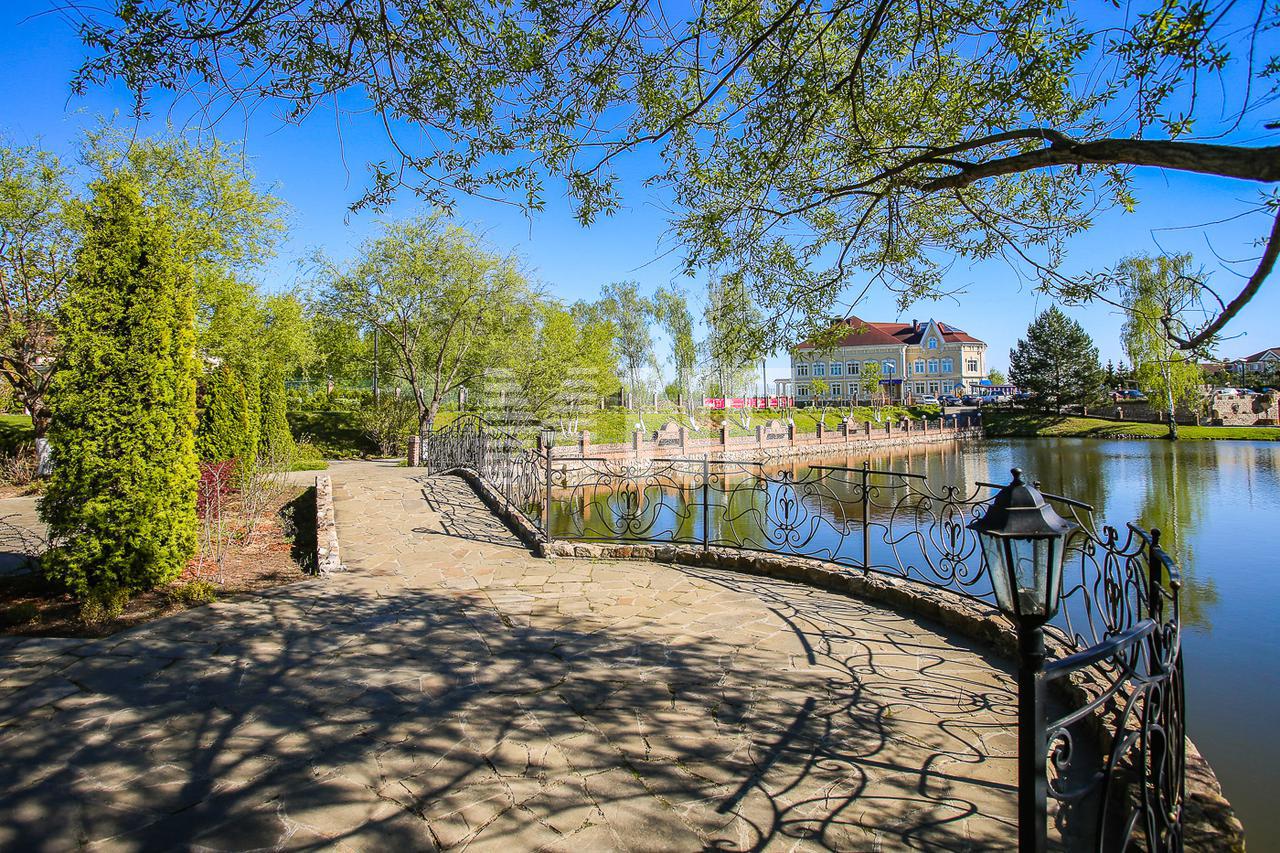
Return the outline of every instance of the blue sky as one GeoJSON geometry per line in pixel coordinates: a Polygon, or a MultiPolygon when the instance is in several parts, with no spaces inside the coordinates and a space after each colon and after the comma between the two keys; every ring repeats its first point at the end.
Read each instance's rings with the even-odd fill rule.
{"type": "MultiPolygon", "coordinates": [[[[675,282],[699,298],[703,282],[679,277],[659,193],[640,185],[648,163],[637,157],[625,165],[625,210],[584,230],[551,184],[546,211],[529,217],[512,207],[478,200],[461,200],[456,219],[484,234],[495,247],[518,252],[548,289],[567,300],[594,297],[603,283],[631,278],[650,289],[675,282]]],[[[338,258],[347,257],[376,226],[372,213],[350,214],[347,208],[366,183],[365,163],[387,156],[380,130],[373,123],[346,122],[339,138],[332,115],[318,114],[301,127],[282,126],[267,109],[246,122],[222,124],[218,135],[243,142],[259,182],[287,200],[291,230],[276,259],[263,271],[262,282],[269,289],[288,287],[298,281],[298,261],[317,247],[338,258]]],[[[1135,252],[1189,251],[1210,272],[1218,289],[1233,293],[1242,281],[1221,261],[1256,256],[1255,242],[1269,224],[1255,216],[1202,229],[1185,227],[1232,217],[1258,199],[1258,187],[1242,182],[1145,169],[1137,178],[1138,211],[1105,213],[1091,231],[1072,242],[1067,271],[1101,268],[1135,252]]],[[[54,15],[31,16],[48,8],[47,0],[18,0],[0,10],[0,133],[16,144],[39,143],[67,157],[73,157],[81,130],[118,111],[128,127],[131,99],[123,89],[98,90],[83,99],[70,96],[69,82],[82,50],[69,26],[54,15]]],[[[871,293],[854,311],[866,320],[934,318],[956,325],[988,342],[988,364],[1004,369],[1010,348],[1037,311],[1051,304],[1004,262],[992,261],[955,264],[947,285],[965,292],[953,299],[918,303],[900,315],[892,293],[871,293]]],[[[1280,344],[1280,282],[1271,281],[1229,328],[1220,354],[1233,357],[1280,344]]],[[[1066,309],[1087,326],[1104,358],[1121,361],[1120,318],[1106,306],[1066,309]]],[[[144,133],[163,129],[165,103],[154,104],[158,118],[141,126],[144,133]]],[[[1252,117],[1241,131],[1242,139],[1258,139],[1262,117],[1252,117]]],[[[402,200],[389,213],[401,217],[414,211],[412,200],[402,200]]],[[[770,377],[781,375],[786,360],[770,359],[770,377]]]]}

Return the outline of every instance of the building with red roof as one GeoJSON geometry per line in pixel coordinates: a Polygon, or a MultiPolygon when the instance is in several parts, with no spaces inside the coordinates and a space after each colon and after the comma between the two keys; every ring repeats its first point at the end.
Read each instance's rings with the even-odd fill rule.
{"type": "Polygon", "coordinates": [[[986,343],[953,326],[931,319],[925,322],[869,322],[850,316],[841,323],[848,329],[831,347],[820,348],[811,342],[800,343],[792,352],[791,375],[797,403],[801,405],[823,399],[838,403],[869,399],[873,384],[892,401],[907,400],[927,395],[964,394],[974,392],[986,375],[985,357],[986,343]],[[819,397],[814,386],[815,379],[826,385],[826,393],[819,397]]]}

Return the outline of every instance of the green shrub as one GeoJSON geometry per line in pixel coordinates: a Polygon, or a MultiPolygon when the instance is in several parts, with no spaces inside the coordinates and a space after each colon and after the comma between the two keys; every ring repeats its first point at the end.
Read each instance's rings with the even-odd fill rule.
{"type": "Polygon", "coordinates": [[[118,619],[123,613],[129,599],[129,592],[124,589],[116,588],[92,591],[82,598],[79,613],[81,621],[86,625],[93,627],[98,626],[108,621],[118,619]]]}
{"type": "Polygon", "coordinates": [[[63,349],[52,376],[48,398],[51,422],[48,436],[55,463],[39,508],[55,544],[44,559],[45,574],[72,590],[79,598],[127,595],[127,590],[147,588],[174,578],[195,553],[197,465],[195,453],[194,314],[191,270],[178,257],[173,233],[157,214],[145,207],[135,182],[118,177],[96,183],[73,273],[59,319],[59,335],[63,349]]]}
{"type": "Polygon", "coordinates": [[[307,411],[287,413],[292,434],[297,441],[309,443],[318,449],[322,457],[328,459],[343,459],[376,454],[377,448],[370,440],[360,425],[358,413],[347,411],[307,411]]]}
{"type": "Polygon", "coordinates": [[[262,382],[261,397],[261,421],[259,445],[259,454],[269,459],[286,459],[295,452],[294,443],[287,417],[287,400],[283,381],[278,370],[273,368],[268,370],[262,382]]]}
{"type": "Polygon", "coordinates": [[[206,579],[199,579],[183,584],[175,584],[165,591],[172,602],[188,607],[192,607],[214,602],[217,598],[217,586],[206,579]]]}
{"type": "Polygon", "coordinates": [[[245,423],[244,459],[252,464],[261,452],[262,412],[263,412],[261,372],[256,364],[251,366],[240,375],[244,389],[246,402],[245,423]]]}
{"type": "Polygon", "coordinates": [[[324,470],[328,468],[328,462],[320,449],[313,444],[306,442],[299,442],[295,444],[294,451],[291,457],[290,470],[301,471],[324,470]]]}

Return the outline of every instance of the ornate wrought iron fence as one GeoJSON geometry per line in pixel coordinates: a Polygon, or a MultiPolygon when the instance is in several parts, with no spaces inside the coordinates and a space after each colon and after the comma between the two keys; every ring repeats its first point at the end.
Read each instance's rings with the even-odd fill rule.
{"type": "MultiPolygon", "coordinates": [[[[922,474],[811,464],[798,473],[792,467],[755,462],[693,458],[616,461],[580,456],[550,458],[475,418],[465,418],[431,434],[423,457],[433,472],[467,467],[483,478],[549,539],[680,544],[776,553],[821,559],[849,570],[882,573],[992,604],[990,576],[969,522],[982,515],[997,484],[934,485],[922,474]]],[[[1040,689],[1056,685],[1075,697],[1070,713],[1041,721],[1049,773],[1048,794],[1057,804],[1056,822],[1065,844],[1090,849],[1180,850],[1185,751],[1177,567],[1159,545],[1159,532],[1097,525],[1091,505],[1048,493],[1044,495],[1081,525],[1070,540],[1059,613],[1047,631],[1066,655],[1047,666],[1040,689]]]]}
{"type": "Polygon", "coordinates": [[[494,426],[475,414],[464,414],[444,427],[431,431],[422,437],[422,461],[430,474],[448,473],[464,469],[471,471],[499,495],[511,509],[519,512],[535,528],[543,531],[547,493],[547,455],[512,433],[494,426]]]}

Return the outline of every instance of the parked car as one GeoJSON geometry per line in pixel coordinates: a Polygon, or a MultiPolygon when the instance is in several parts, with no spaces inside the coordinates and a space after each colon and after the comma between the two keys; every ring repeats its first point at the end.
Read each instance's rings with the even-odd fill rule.
{"type": "Polygon", "coordinates": [[[941,405],[938,397],[934,395],[921,395],[915,398],[917,405],[941,405]]]}
{"type": "Polygon", "coordinates": [[[1033,399],[1033,395],[1029,392],[1019,392],[1013,396],[1013,401],[1019,403],[1030,403],[1033,399]]]}
{"type": "Polygon", "coordinates": [[[1122,392],[1121,396],[1132,399],[1143,399],[1147,396],[1142,390],[1130,389],[1122,392]]]}
{"type": "Polygon", "coordinates": [[[995,395],[989,394],[979,398],[980,402],[980,405],[992,405],[999,402],[999,397],[995,395]]]}
{"type": "Polygon", "coordinates": [[[961,398],[953,395],[942,395],[939,399],[940,405],[953,406],[961,405],[961,398]]]}
{"type": "Polygon", "coordinates": [[[1224,397],[1234,397],[1241,396],[1241,389],[1232,387],[1225,387],[1215,390],[1215,396],[1224,397]]]}
{"type": "Polygon", "coordinates": [[[982,400],[979,396],[973,395],[965,395],[962,400],[963,405],[970,406],[981,406],[982,400]]]}

